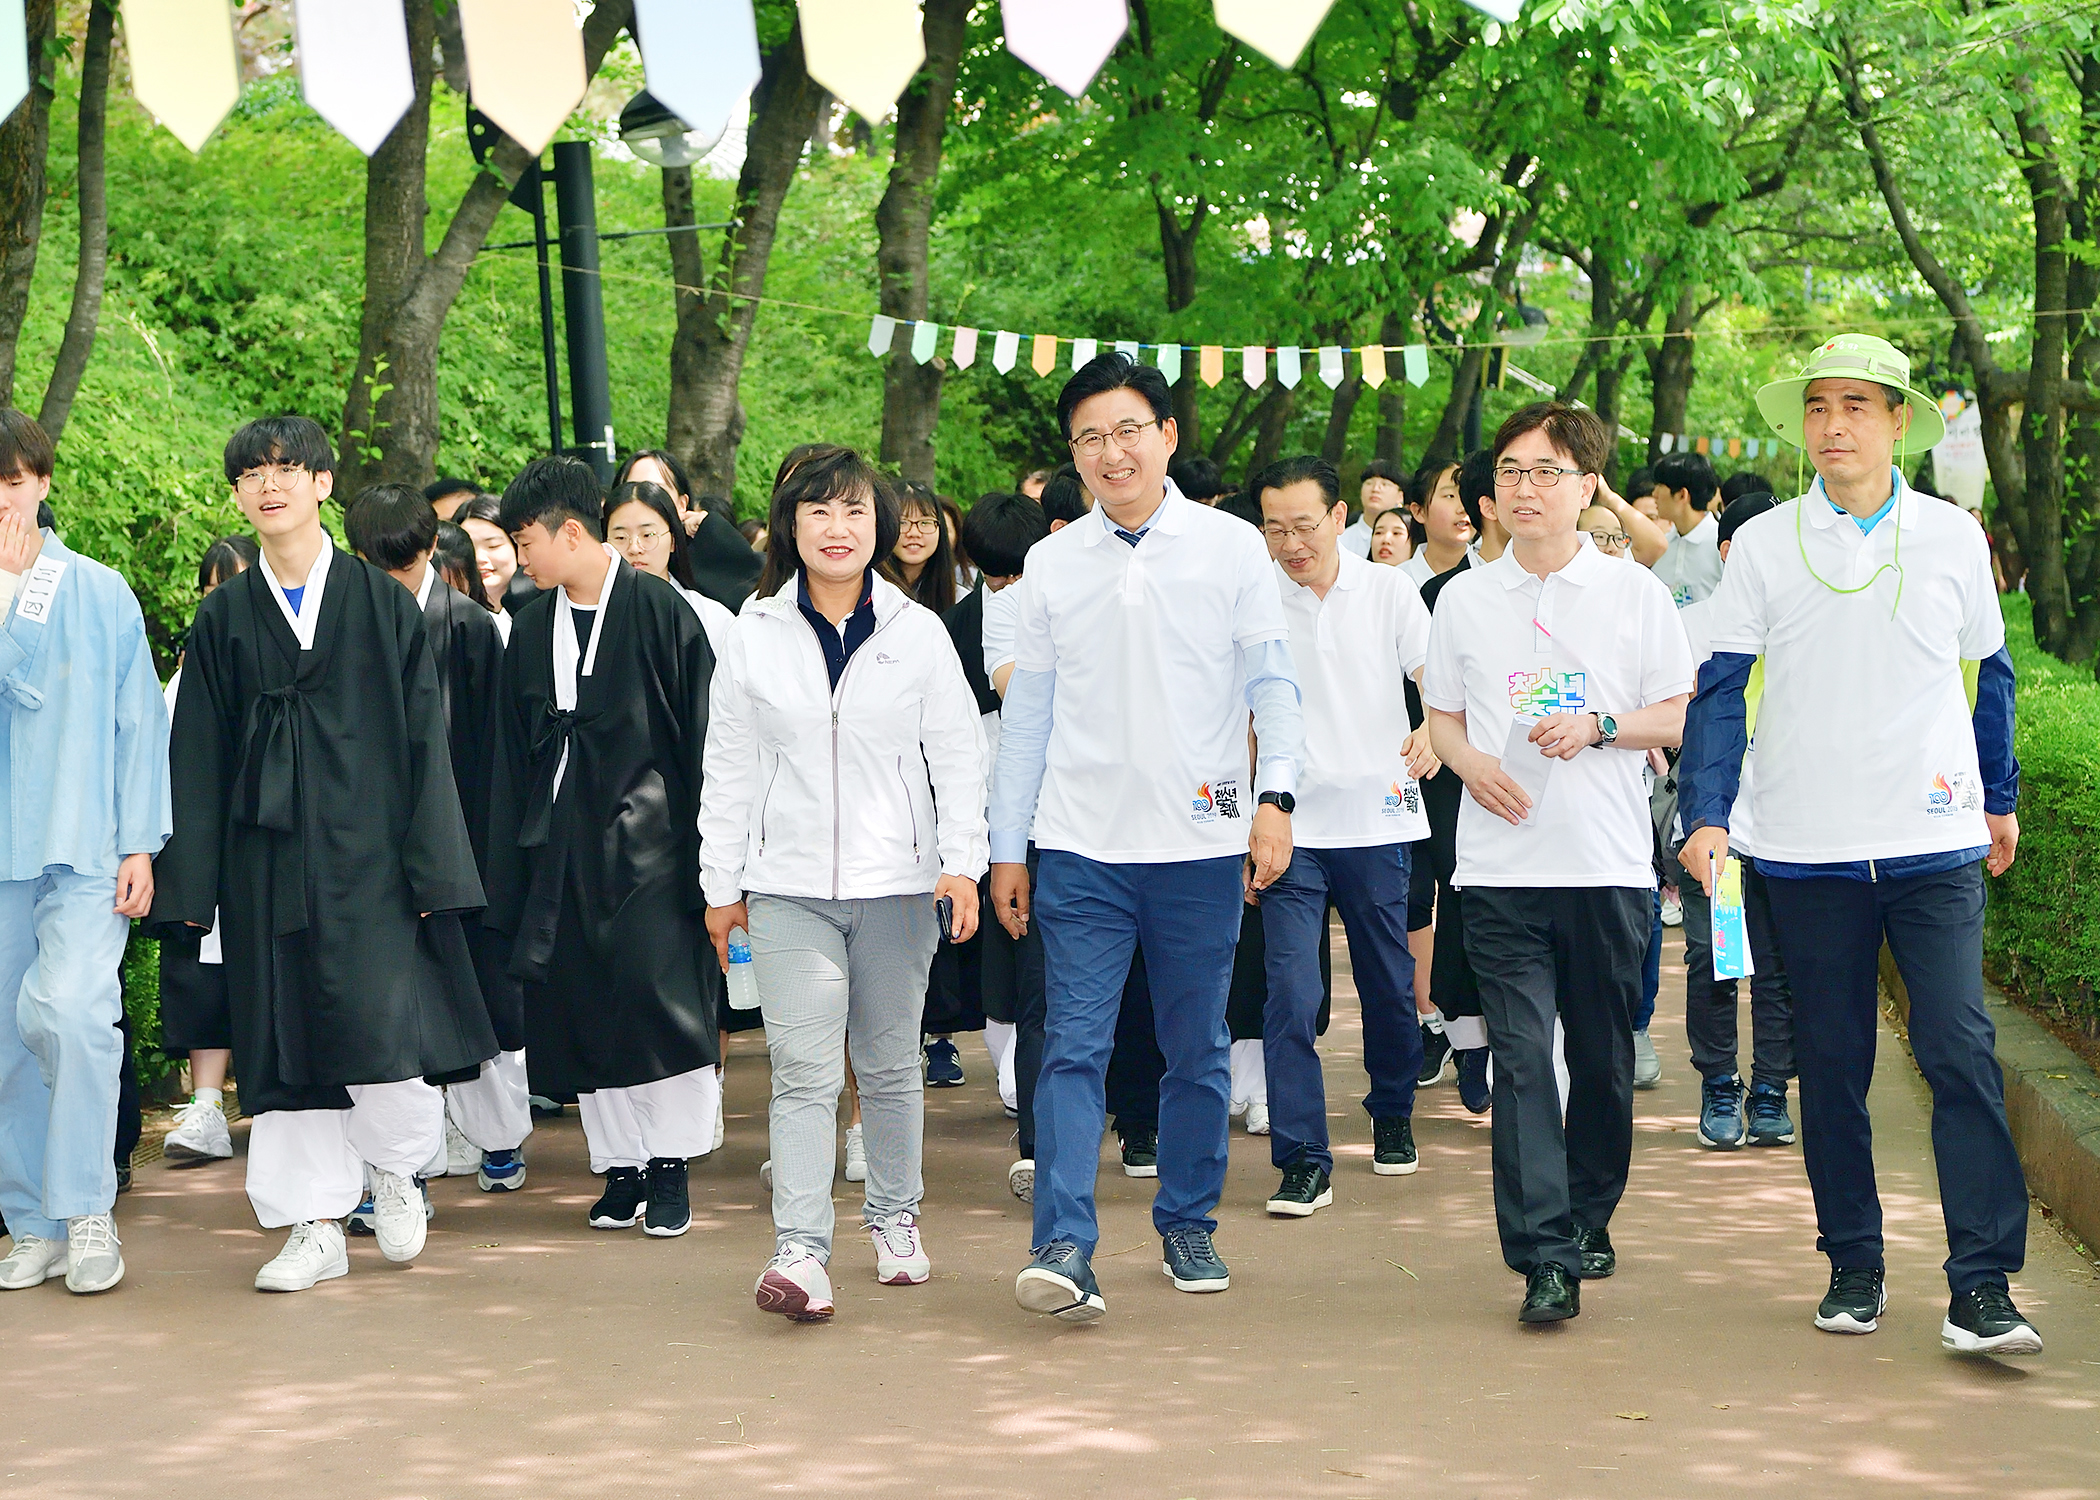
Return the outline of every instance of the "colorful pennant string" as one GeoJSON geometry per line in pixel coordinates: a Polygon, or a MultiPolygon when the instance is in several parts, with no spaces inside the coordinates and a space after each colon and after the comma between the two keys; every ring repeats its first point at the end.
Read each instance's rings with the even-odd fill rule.
{"type": "Polygon", "coordinates": [[[1375,390],[1383,386],[1387,376],[1385,347],[1372,345],[1363,348],[1361,352],[1361,368],[1365,383],[1375,390]]]}
{"type": "Polygon", "coordinates": [[[240,85],[231,11],[224,0],[128,0],[119,8],[135,98],[192,152],[198,152],[238,101],[240,85]]]}
{"type": "Polygon", "coordinates": [[[475,106],[532,156],[538,157],[584,96],[587,84],[582,40],[573,0],[457,0],[475,106]]]}
{"type": "Polygon", "coordinates": [[[702,138],[717,140],[724,134],[736,107],[759,83],[762,63],[751,0],[635,0],[635,21],[648,92],[702,138]]]}
{"type": "Polygon", "coordinates": [[[1047,376],[1056,367],[1058,339],[1053,335],[1036,335],[1033,340],[1031,366],[1039,376],[1047,376]]]}
{"type": "Polygon", "coordinates": [[[1266,349],[1263,345],[1243,347],[1242,354],[1243,378],[1250,389],[1259,389],[1267,383],[1266,349]]]}
{"type": "Polygon", "coordinates": [[[402,0],[295,0],[294,15],[299,73],[303,95],[315,112],[370,157],[383,143],[416,97],[402,0]]]}
{"type": "Polygon", "coordinates": [[[922,14],[918,0],[798,0],[807,68],[811,77],[872,124],[886,118],[925,60],[922,14]]]}
{"type": "Polygon", "coordinates": [[[1276,366],[1277,380],[1287,389],[1295,389],[1302,379],[1301,362],[1301,350],[1296,347],[1285,347],[1278,350],[1276,366]]]}
{"type": "Polygon", "coordinates": [[[1215,15],[1220,28],[1264,54],[1280,68],[1290,71],[1333,4],[1333,0],[1215,0],[1215,15]]]}
{"type": "Polygon", "coordinates": [[[934,357],[941,325],[928,321],[921,321],[916,325],[911,345],[911,356],[917,364],[924,365],[934,357]]]}
{"type": "Polygon", "coordinates": [[[1097,340],[1090,338],[1080,338],[1072,340],[1071,368],[1075,373],[1095,358],[1098,350],[1097,340]]]}
{"type": "Polygon", "coordinates": [[[1074,98],[1082,96],[1130,26],[1126,0],[1003,0],[1001,5],[1007,51],[1074,98]]]}
{"type": "Polygon", "coordinates": [[[995,370],[1003,374],[1012,370],[1018,358],[1019,334],[1002,331],[996,334],[993,361],[995,370]]]}
{"type": "Polygon", "coordinates": [[[957,368],[967,370],[975,363],[979,331],[974,328],[957,328],[954,332],[951,358],[957,368]]]}

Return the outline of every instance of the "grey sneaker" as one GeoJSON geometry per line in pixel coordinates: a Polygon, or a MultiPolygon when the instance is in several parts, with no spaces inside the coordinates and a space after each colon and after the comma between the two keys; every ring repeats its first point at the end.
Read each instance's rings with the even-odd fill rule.
{"type": "Polygon", "coordinates": [[[67,1273],[68,1244],[65,1240],[43,1238],[27,1234],[16,1236],[13,1248],[5,1258],[0,1258],[0,1290],[26,1289],[63,1276],[67,1273]]]}
{"type": "Polygon", "coordinates": [[[1634,1067],[1633,1086],[1637,1089],[1649,1089],[1657,1086],[1661,1078],[1661,1063],[1647,1029],[1640,1029],[1633,1032],[1634,1050],[1634,1067]]]}
{"type": "Polygon", "coordinates": [[[106,1291],[122,1281],[125,1271],[112,1213],[77,1216],[67,1221],[66,1285],[72,1293],[85,1295],[106,1291]]]}

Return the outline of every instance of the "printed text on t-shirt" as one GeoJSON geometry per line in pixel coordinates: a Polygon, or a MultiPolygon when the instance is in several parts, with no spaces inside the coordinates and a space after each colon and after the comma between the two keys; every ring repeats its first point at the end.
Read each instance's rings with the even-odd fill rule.
{"type": "Polygon", "coordinates": [[[1512,712],[1522,717],[1541,717],[1557,713],[1578,713],[1584,711],[1586,700],[1586,674],[1581,671],[1544,670],[1511,672],[1507,679],[1509,700],[1512,712]]]}

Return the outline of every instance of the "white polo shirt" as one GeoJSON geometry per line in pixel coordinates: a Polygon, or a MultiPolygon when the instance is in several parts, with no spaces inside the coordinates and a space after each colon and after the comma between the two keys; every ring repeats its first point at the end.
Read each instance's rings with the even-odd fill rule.
{"type": "MultiPolygon", "coordinates": [[[[1748,744],[1741,769],[1738,794],[1729,813],[1728,829],[1731,851],[1746,856],[1755,856],[1752,784],[1755,762],[1757,722],[1762,700],[1764,670],[1761,658],[1754,666],[1744,692],[1746,733],[1748,744]]],[[[1685,606],[1678,612],[1691,650],[1695,675],[1712,656],[1711,623],[1714,601],[1711,597],[1685,606]]],[[[1679,839],[1684,837],[1681,816],[1674,832],[1679,839]]]]}
{"type": "Polygon", "coordinates": [[[1002,667],[1014,663],[1014,641],[1018,610],[1018,584],[986,595],[983,607],[983,625],[981,637],[984,670],[988,679],[1002,667]]]}
{"type": "Polygon", "coordinates": [[[1292,821],[1294,843],[1307,848],[1352,848],[1416,841],[1430,833],[1418,783],[1408,775],[1401,747],[1411,732],[1404,683],[1425,661],[1431,622],[1416,587],[1399,569],[1373,564],[1342,550],[1337,580],[1324,599],[1274,566],[1302,696],[1306,750],[1292,821]]]}
{"type": "Polygon", "coordinates": [[[1036,845],[1115,864],[1184,861],[1245,852],[1254,807],[1242,649],[1289,637],[1270,559],[1260,532],[1233,515],[1188,501],[1170,486],[1137,547],[1120,540],[1102,507],[1030,548],[1024,577],[1005,592],[1017,595],[1014,658],[1018,671],[1055,671],[1055,706],[1033,834],[1036,845]]]}
{"type": "Polygon", "coordinates": [[[1834,863],[1948,852],[1990,844],[1963,663],[1992,657],[2005,641],[1985,534],[1958,507],[1911,489],[1895,474],[1895,508],[1863,536],[1853,518],[1835,511],[1818,481],[1808,494],[1767,512],[1735,532],[1727,571],[1709,617],[1713,651],[1763,656],[1764,691],[1756,728],[1757,780],[1752,804],[1758,856],[1779,863],[1834,863]]]}
{"type": "Polygon", "coordinates": [[[1711,597],[1723,577],[1723,566],[1719,551],[1718,524],[1712,514],[1706,514],[1689,534],[1679,533],[1672,524],[1666,551],[1652,566],[1653,573],[1668,586],[1678,607],[1711,597]]]}
{"type": "MultiPolygon", "coordinates": [[[[1669,593],[1646,569],[1624,565],[1589,546],[1578,546],[1569,563],[1543,581],[1518,566],[1512,545],[1500,558],[1451,580],[1439,594],[1420,694],[1425,705],[1465,716],[1469,744],[1500,759],[1516,718],[1535,719],[1551,712],[1628,712],[1693,689],[1690,650],[1669,593]]],[[[1525,823],[1513,827],[1466,796],[1460,805],[1455,887],[1653,887],[1652,834],[1642,752],[1592,747],[1555,764],[1525,823]]]]}

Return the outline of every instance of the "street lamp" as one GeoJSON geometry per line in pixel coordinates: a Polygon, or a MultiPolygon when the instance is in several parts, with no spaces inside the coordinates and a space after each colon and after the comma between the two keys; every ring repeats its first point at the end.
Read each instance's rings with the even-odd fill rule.
{"type": "Polygon", "coordinates": [[[621,111],[619,122],[620,139],[642,160],[665,170],[691,166],[706,157],[726,134],[728,118],[711,134],[695,130],[645,90],[636,94],[621,111]]]}

